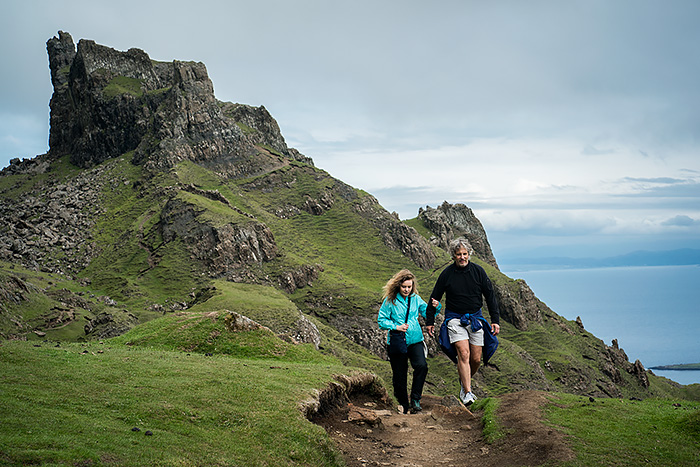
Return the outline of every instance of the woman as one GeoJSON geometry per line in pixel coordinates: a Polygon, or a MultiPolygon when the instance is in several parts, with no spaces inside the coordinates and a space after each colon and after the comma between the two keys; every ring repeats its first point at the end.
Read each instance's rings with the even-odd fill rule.
{"type": "MultiPolygon", "coordinates": [[[[378,313],[378,324],[380,328],[390,331],[394,330],[405,333],[407,348],[407,353],[400,353],[389,351],[389,359],[392,366],[394,395],[403,408],[403,413],[422,411],[420,404],[423,387],[428,370],[422,329],[418,321],[418,315],[426,316],[427,303],[417,294],[417,285],[415,276],[408,270],[404,269],[395,274],[386,284],[383,288],[383,302],[378,313]],[[407,390],[408,359],[414,371],[410,399],[410,406],[407,390]]],[[[434,299],[433,305],[438,313],[442,305],[434,299]]],[[[391,331],[387,339],[388,349],[391,338],[391,331]]]]}

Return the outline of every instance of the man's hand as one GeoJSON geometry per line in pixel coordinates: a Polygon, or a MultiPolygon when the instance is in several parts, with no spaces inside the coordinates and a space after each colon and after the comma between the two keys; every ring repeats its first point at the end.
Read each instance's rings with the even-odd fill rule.
{"type": "Polygon", "coordinates": [[[497,335],[500,331],[500,325],[495,323],[491,325],[492,333],[492,334],[497,335]]]}
{"type": "Polygon", "coordinates": [[[431,336],[431,338],[434,334],[434,326],[426,326],[426,328],[428,332],[429,336],[431,336]]]}

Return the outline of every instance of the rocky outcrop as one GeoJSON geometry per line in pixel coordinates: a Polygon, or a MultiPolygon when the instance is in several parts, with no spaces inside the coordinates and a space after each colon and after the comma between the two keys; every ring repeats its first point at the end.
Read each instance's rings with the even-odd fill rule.
{"type": "Polygon", "coordinates": [[[296,290],[307,286],[311,286],[313,282],[318,278],[320,272],[323,271],[323,267],[319,265],[305,265],[290,271],[286,271],[281,274],[279,278],[279,287],[288,293],[292,293],[296,290]]]}
{"type": "Polygon", "coordinates": [[[287,337],[293,343],[308,343],[313,344],[316,349],[318,349],[321,343],[321,336],[320,332],[315,324],[300,312],[299,317],[295,324],[282,336],[283,338],[287,337]]]}
{"type": "Polygon", "coordinates": [[[451,205],[446,201],[437,208],[426,207],[419,210],[419,218],[423,223],[435,235],[430,241],[441,248],[446,249],[451,240],[463,236],[470,242],[476,256],[490,265],[499,269],[487,238],[485,230],[470,208],[462,204],[451,205]]]}
{"type": "Polygon", "coordinates": [[[118,336],[128,331],[138,323],[138,318],[124,309],[121,313],[100,312],[93,318],[88,320],[88,322],[84,327],[86,336],[104,339],[118,336]]]}
{"type": "Polygon", "coordinates": [[[281,330],[279,329],[273,330],[245,316],[233,311],[225,310],[224,322],[227,330],[231,332],[254,331],[254,330],[265,329],[273,333],[277,333],[277,336],[286,341],[296,344],[313,344],[317,349],[321,341],[321,336],[317,327],[305,316],[300,312],[296,323],[292,326],[286,329],[281,330]]]}
{"type": "MultiPolygon", "coordinates": [[[[21,264],[27,268],[67,275],[83,270],[100,252],[94,243],[92,231],[96,218],[104,213],[100,200],[101,192],[115,185],[128,186],[128,182],[122,175],[110,172],[115,164],[117,160],[77,173],[70,183],[63,183],[52,179],[44,183],[29,187],[20,197],[6,196],[0,204],[0,260],[21,264]]],[[[27,169],[31,174],[38,163],[36,159],[30,163],[11,166],[9,172],[27,169]]],[[[12,188],[7,188],[1,193],[10,195],[12,188]]]]}
{"type": "Polygon", "coordinates": [[[649,381],[648,376],[644,367],[642,363],[637,359],[628,371],[636,378],[641,386],[645,388],[649,388],[649,381]]]}
{"type": "Polygon", "coordinates": [[[51,122],[49,157],[53,159],[68,154],[75,165],[85,168],[91,167],[115,156],[135,151],[133,161],[152,170],[166,169],[183,160],[190,160],[215,170],[219,173],[233,178],[264,172],[285,164],[287,159],[308,163],[313,161],[287,146],[276,123],[263,106],[258,108],[237,104],[223,104],[214,97],[213,86],[203,63],[174,61],[170,63],[152,61],[144,51],[134,48],[121,52],[88,40],[80,40],[76,48],[69,33],[61,32],[46,43],[54,91],[50,104],[51,122]]]}
{"type": "Polygon", "coordinates": [[[303,155],[293,148],[288,148],[276,121],[267,110],[264,106],[254,107],[246,105],[229,103],[223,103],[221,107],[224,115],[232,119],[243,132],[243,133],[253,144],[267,148],[272,152],[282,154],[291,159],[311,165],[313,165],[312,159],[303,155]]]}
{"type": "Polygon", "coordinates": [[[173,198],[166,203],[161,213],[158,228],[165,243],[180,239],[192,253],[193,258],[202,263],[211,277],[225,277],[236,282],[255,281],[255,274],[250,271],[249,266],[258,265],[272,260],[278,255],[278,249],[271,231],[265,224],[253,220],[240,224],[225,224],[217,226],[199,218],[199,213],[195,207],[177,198],[173,198]]]}
{"type": "Polygon", "coordinates": [[[353,204],[356,211],[372,223],[378,230],[385,245],[394,250],[400,251],[422,269],[428,269],[433,267],[436,257],[429,243],[413,228],[408,226],[399,220],[397,216],[390,214],[380,206],[376,198],[370,195],[366,195],[353,204]]]}
{"type": "Polygon", "coordinates": [[[537,299],[535,295],[525,281],[521,280],[517,280],[513,282],[514,287],[507,285],[495,285],[494,288],[498,304],[501,317],[506,321],[512,324],[519,330],[527,330],[529,322],[542,323],[542,316],[541,309],[547,306],[537,299]]]}

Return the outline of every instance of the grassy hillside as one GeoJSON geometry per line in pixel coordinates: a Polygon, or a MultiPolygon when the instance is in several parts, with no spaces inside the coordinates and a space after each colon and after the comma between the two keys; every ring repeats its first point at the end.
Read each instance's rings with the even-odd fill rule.
{"type": "MultiPolygon", "coordinates": [[[[309,422],[300,411],[300,402],[308,400],[334,380],[334,375],[357,372],[333,358],[322,355],[309,346],[291,346],[268,332],[227,332],[224,314],[185,312],[152,321],[117,339],[86,343],[4,341],[0,346],[0,465],[51,465],[55,466],[100,465],[138,466],[257,465],[341,466],[345,463],[323,429],[309,422]],[[192,343],[205,343],[192,350],[192,343]]],[[[592,400],[570,394],[550,393],[551,402],[545,409],[545,421],[567,433],[577,458],[566,465],[638,465],[642,462],[660,465],[695,465],[699,460],[696,446],[700,439],[700,408],[697,403],[676,399],[648,399],[644,401],[609,399],[592,400]]],[[[498,399],[482,399],[474,412],[482,417],[492,441],[509,437],[499,426],[498,399]]]]}
{"type": "Polygon", "coordinates": [[[557,394],[551,398],[552,402],[545,410],[547,421],[570,436],[571,444],[577,454],[577,459],[567,465],[595,465],[638,466],[643,464],[660,465],[698,465],[700,461],[700,406],[697,402],[669,399],[648,399],[643,401],[611,399],[593,400],[569,394],[557,394]]]}
{"type": "MultiPolygon", "coordinates": [[[[0,333],[5,336],[72,341],[100,338],[99,332],[85,333],[86,322],[101,322],[108,315],[112,326],[128,328],[180,310],[203,312],[234,311],[261,323],[279,335],[289,331],[300,316],[314,323],[321,333],[321,352],[341,359],[345,363],[369,368],[388,381],[390,366],[347,337],[372,328],[380,304],[382,284],[397,270],[408,267],[417,275],[420,292],[427,297],[439,271],[421,269],[399,251],[387,248],[373,219],[388,215],[368,194],[352,188],[309,165],[291,160],[272,172],[242,179],[228,179],[192,162],[184,162],[167,172],[149,173],[131,163],[132,153],[109,160],[89,171],[78,171],[64,158],[52,162],[50,172],[31,176],[25,174],[0,177],[0,197],[10,202],[32,196],[49,201],[54,196],[49,189],[57,184],[77,184],[97,193],[98,205],[89,207],[94,223],[84,244],[91,246],[92,257],[87,267],[72,275],[0,263],[0,282],[9,298],[1,302],[0,333]],[[242,265],[235,283],[211,272],[210,265],[182,237],[163,239],[164,207],[172,199],[191,210],[192,226],[243,227],[262,222],[272,233],[277,250],[273,259],[242,265]],[[313,268],[317,276],[288,294],[280,290],[281,279],[286,273],[304,268],[313,268]],[[349,328],[339,333],[338,322],[349,328]]],[[[580,391],[609,391],[601,374],[605,344],[539,303],[542,322],[531,322],[524,332],[504,321],[500,348],[489,366],[478,373],[476,382],[485,394],[499,394],[515,389],[544,388],[567,391],[576,377],[581,378],[580,391]]],[[[454,367],[440,355],[431,359],[427,390],[439,395],[458,391],[454,367]]],[[[618,377],[623,396],[645,397],[650,395],[624,370],[618,377]]],[[[517,296],[520,284],[475,258],[484,267],[494,283],[517,296]]],[[[687,396],[687,389],[664,383],[660,378],[650,394],[677,397],[687,396]]],[[[450,261],[447,253],[434,247],[436,268],[450,261]]],[[[416,218],[406,222],[427,238],[432,234],[416,218]]],[[[59,244],[48,255],[60,259],[63,251],[59,244]]]]}
{"type": "MultiPolygon", "coordinates": [[[[81,183],[85,190],[96,190],[99,204],[87,206],[94,223],[80,247],[92,260],[76,274],[24,261],[0,262],[0,335],[25,341],[4,340],[0,346],[2,380],[0,444],[0,465],[42,464],[47,465],[338,465],[342,462],[322,431],[304,419],[297,404],[328,384],[335,374],[369,371],[390,382],[390,365],[350,338],[370,329],[379,308],[383,283],[397,270],[407,267],[417,274],[421,295],[427,298],[438,271],[420,269],[401,252],[387,247],[373,219],[387,215],[367,193],[348,187],[321,170],[291,160],[278,170],[250,178],[231,180],[187,161],[163,173],[149,174],[131,163],[131,153],[105,162],[87,175],[60,158],[46,174],[0,176],[0,200],[10,203],[30,196],[49,201],[57,184],[81,183]],[[263,223],[272,232],[277,251],[273,259],[240,265],[242,281],[214,274],[206,258],[198,257],[184,238],[163,238],[165,204],[174,200],[189,209],[195,226],[242,227],[263,223]],[[292,343],[291,332],[300,320],[313,323],[320,333],[318,345],[292,343]],[[282,291],[283,276],[308,267],[317,274],[290,292],[282,291]],[[232,331],[233,314],[244,315],[265,327],[244,331],[232,331]],[[105,321],[114,329],[132,330],[110,340],[99,336],[105,321]]],[[[483,394],[493,396],[521,389],[567,390],[579,383],[581,392],[611,390],[602,369],[607,348],[601,341],[540,303],[541,322],[530,322],[526,331],[502,321],[501,346],[489,365],[479,372],[474,382],[483,394]]],[[[650,388],[643,389],[633,375],[623,371],[617,375],[622,397],[700,400],[699,386],[680,387],[649,374],[650,388]]],[[[429,359],[428,393],[441,395],[458,393],[455,365],[440,354],[429,359]]],[[[493,282],[517,295],[519,283],[475,258],[487,271],[493,282]]],[[[71,260],[59,243],[47,253],[47,265],[71,260]]],[[[449,262],[449,255],[435,247],[436,267],[449,262]]],[[[409,223],[427,238],[431,234],[415,219],[409,223]]],[[[588,434],[575,432],[585,449],[588,434]]]]}
{"type": "Polygon", "coordinates": [[[154,349],[168,347],[167,343],[149,348],[111,343],[72,344],[5,342],[0,346],[0,420],[0,465],[47,465],[64,466],[87,465],[151,466],[248,465],[343,465],[323,430],[305,419],[298,407],[300,402],[310,397],[314,388],[321,389],[333,380],[333,374],[351,371],[333,359],[318,355],[309,362],[309,352],[293,355],[282,353],[266,359],[268,350],[284,344],[259,334],[240,337],[240,342],[257,341],[264,350],[253,359],[154,349]]]}

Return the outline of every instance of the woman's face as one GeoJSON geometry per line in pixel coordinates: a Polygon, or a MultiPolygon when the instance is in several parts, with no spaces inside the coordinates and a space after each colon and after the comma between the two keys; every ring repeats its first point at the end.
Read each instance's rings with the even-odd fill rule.
{"type": "Polygon", "coordinates": [[[404,281],[400,284],[400,292],[403,297],[408,297],[410,294],[413,288],[413,280],[409,279],[404,281]]]}

